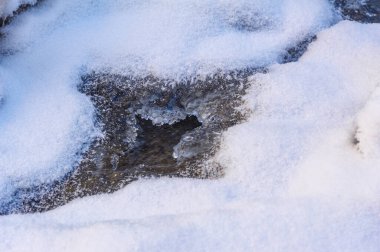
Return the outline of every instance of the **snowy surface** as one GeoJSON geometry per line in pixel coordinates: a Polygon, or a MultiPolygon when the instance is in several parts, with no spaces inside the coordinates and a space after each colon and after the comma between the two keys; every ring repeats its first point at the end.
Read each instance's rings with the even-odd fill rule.
{"type": "Polygon", "coordinates": [[[34,4],[38,1],[36,0],[0,0],[0,17],[5,17],[12,16],[14,11],[15,11],[23,4],[34,4]]]}
{"type": "MultiPolygon", "coordinates": [[[[177,6],[164,1],[151,1],[160,6],[159,10],[149,3],[138,5],[135,18],[156,10],[161,14],[133,35],[144,38],[144,43],[128,44],[127,36],[112,31],[111,24],[123,24],[119,20],[131,16],[99,14],[82,21],[83,11],[88,9],[87,0],[81,5],[67,0],[46,9],[27,16],[28,22],[10,27],[12,34],[8,39],[13,47],[26,49],[3,61],[1,67],[5,102],[0,112],[9,122],[8,127],[19,133],[12,135],[3,133],[7,124],[0,122],[1,169],[10,161],[22,169],[1,170],[1,185],[13,177],[29,178],[42,173],[9,159],[12,155],[3,154],[10,146],[23,155],[23,161],[35,164],[53,162],[70,153],[63,149],[84,139],[70,138],[68,134],[91,135],[93,131],[86,118],[78,123],[78,119],[91,112],[86,99],[75,92],[70,78],[82,66],[98,68],[102,63],[113,69],[120,59],[126,67],[135,66],[129,54],[138,47],[139,68],[132,71],[143,71],[147,68],[162,74],[182,74],[183,69],[172,67],[172,62],[156,56],[165,51],[173,60],[190,69],[188,63],[195,59],[208,67],[238,65],[258,62],[264,65],[272,64],[268,73],[252,76],[252,87],[246,97],[247,104],[254,112],[247,122],[229,129],[224,135],[222,147],[215,159],[227,166],[226,177],[217,180],[163,179],[140,180],[113,194],[78,199],[67,205],[44,214],[0,216],[0,251],[271,251],[380,251],[380,122],[378,118],[380,103],[380,25],[344,21],[326,29],[333,14],[328,14],[329,6],[325,1],[257,1],[261,9],[278,13],[279,23],[271,40],[275,45],[259,39],[261,32],[253,33],[251,38],[244,32],[234,39],[242,43],[235,47],[226,31],[207,27],[197,33],[192,30],[203,22],[187,26],[179,21],[185,16],[182,12],[170,12],[177,6]],[[325,27],[298,62],[280,65],[275,63],[280,51],[306,33],[317,31],[325,27]],[[55,142],[48,145],[64,148],[37,158],[33,153],[43,153],[36,137],[29,142],[36,145],[30,155],[16,143],[19,134],[33,137],[43,126],[52,131],[39,136],[55,142]],[[151,25],[166,21],[169,13],[177,17],[179,22],[171,22],[155,33],[151,25]],[[83,50],[89,39],[108,31],[105,41],[98,40],[83,50]],[[119,36],[113,49],[104,53],[112,41],[112,35],[119,36]],[[78,10],[76,17],[61,15],[66,10],[78,10]],[[165,36],[170,38],[166,44],[149,47],[153,41],[166,41],[165,36]],[[10,135],[16,138],[14,145],[2,140],[10,135]],[[198,55],[212,44],[219,45],[218,40],[221,46],[198,55]],[[218,53],[225,46],[232,49],[225,54],[218,53]],[[249,47],[241,52],[234,51],[243,45],[249,47]],[[57,141],[57,132],[62,132],[62,142],[57,141]],[[40,113],[50,108],[35,120],[33,113],[40,113]],[[291,27],[286,27],[287,20],[293,18],[291,27]],[[185,35],[196,39],[188,43],[185,35]],[[225,61],[234,52],[231,62],[225,61]],[[65,27],[59,31],[53,27],[65,27]],[[71,22],[79,25],[73,28],[71,22]],[[274,6],[282,6],[281,11],[274,6]]],[[[196,5],[185,6],[203,11],[211,1],[202,1],[200,10],[196,5]]],[[[273,30],[267,28],[263,37],[268,38],[273,30]]],[[[125,24],[126,34],[131,27],[129,19],[125,24]]],[[[192,19],[198,11],[187,13],[192,19]]],[[[207,19],[208,13],[200,16],[207,19]]],[[[51,171],[47,164],[44,169],[51,171]]]]}
{"type": "Polygon", "coordinates": [[[327,1],[317,0],[310,4],[308,0],[266,1],[219,1],[215,0],[183,1],[148,1],[142,2],[97,0],[49,1],[25,13],[12,24],[3,28],[6,36],[2,42],[1,51],[10,55],[2,59],[0,69],[3,103],[0,109],[0,195],[5,198],[17,187],[25,187],[58,178],[71,170],[78,158],[76,154],[85,150],[92,137],[97,134],[92,121],[93,108],[87,98],[76,90],[80,76],[93,70],[115,72],[123,74],[132,72],[136,74],[150,73],[156,76],[177,77],[195,73],[210,73],[217,68],[232,69],[249,66],[262,66],[276,62],[288,47],[332,23],[336,18],[327,1]],[[249,31],[236,28],[236,19],[247,20],[257,28],[249,31]]]}

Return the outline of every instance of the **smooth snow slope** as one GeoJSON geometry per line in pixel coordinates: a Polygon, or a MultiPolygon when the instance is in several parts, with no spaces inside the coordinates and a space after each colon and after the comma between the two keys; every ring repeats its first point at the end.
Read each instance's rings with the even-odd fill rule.
{"type": "Polygon", "coordinates": [[[345,21],[318,34],[318,39],[298,62],[272,66],[268,74],[252,77],[253,86],[246,99],[255,112],[248,122],[231,128],[225,135],[223,147],[217,158],[229,167],[226,177],[216,181],[181,179],[163,179],[139,181],[111,195],[103,195],[77,200],[56,210],[43,214],[0,217],[0,250],[28,251],[32,248],[37,251],[45,250],[64,251],[73,250],[104,251],[325,251],[380,251],[380,157],[376,155],[367,156],[367,149],[376,154],[379,125],[372,106],[378,106],[377,92],[380,81],[380,25],[366,25],[345,21]],[[359,127],[361,133],[358,140],[364,139],[359,148],[353,144],[353,136],[359,127]]]}

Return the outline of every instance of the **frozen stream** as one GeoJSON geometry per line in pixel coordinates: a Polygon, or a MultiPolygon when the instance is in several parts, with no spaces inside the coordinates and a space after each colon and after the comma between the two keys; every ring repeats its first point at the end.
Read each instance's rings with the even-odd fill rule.
{"type": "MultiPolygon", "coordinates": [[[[12,20],[10,24],[2,28],[0,74],[0,212],[7,215],[0,217],[0,251],[232,251],[380,251],[380,118],[380,24],[365,24],[377,21],[379,7],[376,1],[331,1],[324,0],[240,1],[168,1],[45,0],[12,20]],[[42,211],[68,203],[49,212],[20,215],[9,213],[42,211]],[[62,181],[81,185],[77,191],[68,186],[62,190],[62,181]],[[77,196],[113,192],[73,200],[77,196]],[[76,177],[75,170],[88,175],[76,177]],[[362,21],[342,21],[341,13],[347,19],[362,21]]],[[[0,3],[4,15],[8,15],[27,0],[0,3]]]]}

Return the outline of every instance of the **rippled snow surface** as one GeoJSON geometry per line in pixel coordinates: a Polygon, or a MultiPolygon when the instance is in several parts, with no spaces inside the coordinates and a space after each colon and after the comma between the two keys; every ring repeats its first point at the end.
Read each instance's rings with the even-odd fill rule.
{"type": "Polygon", "coordinates": [[[223,134],[222,148],[214,159],[226,167],[226,176],[217,180],[200,180],[163,178],[138,181],[113,194],[82,198],[49,213],[0,217],[0,250],[9,251],[84,251],[341,251],[380,251],[380,123],[379,119],[380,51],[380,25],[339,21],[328,0],[237,1],[197,0],[172,1],[46,0],[40,5],[23,14],[2,30],[5,34],[0,43],[0,197],[9,196],[13,189],[59,178],[72,169],[92,139],[100,133],[93,123],[94,108],[88,98],[76,89],[80,76],[92,71],[139,75],[152,74],[157,77],[179,79],[194,75],[207,75],[219,70],[231,70],[249,67],[268,67],[268,73],[252,75],[246,106],[254,112],[247,122],[231,128],[223,134]],[[317,38],[297,62],[279,65],[288,48],[316,34],[317,38]]]}

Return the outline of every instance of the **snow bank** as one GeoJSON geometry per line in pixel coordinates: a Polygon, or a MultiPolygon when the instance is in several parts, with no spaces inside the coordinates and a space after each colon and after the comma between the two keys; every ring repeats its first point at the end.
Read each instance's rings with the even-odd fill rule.
{"type": "MultiPolygon", "coordinates": [[[[231,161],[234,169],[241,171],[241,174],[234,172],[236,178],[253,176],[246,185],[260,191],[265,188],[275,194],[281,194],[291,187],[293,193],[302,194],[322,192],[328,196],[370,198],[375,201],[379,192],[377,169],[379,166],[377,156],[368,161],[357,148],[354,139],[356,132],[358,115],[380,83],[380,76],[378,71],[380,50],[379,45],[379,25],[361,25],[354,23],[342,22],[333,29],[318,34],[318,41],[309,46],[309,51],[296,63],[273,66],[270,70],[271,74],[258,76],[254,80],[254,86],[250,100],[255,111],[252,117],[254,123],[232,129],[231,138],[232,144],[225,144],[230,153],[236,153],[231,161]],[[241,157],[245,157],[246,162],[241,162],[241,157]],[[250,134],[252,138],[244,138],[250,134]],[[244,150],[238,146],[245,146],[244,150]],[[290,184],[289,179],[294,180],[290,184]]],[[[368,131],[363,133],[370,137],[372,132],[368,131]]],[[[372,138],[369,142],[376,143],[376,138],[372,138]]],[[[377,119],[373,117],[370,122],[375,123],[377,119]]]]}
{"type": "Polygon", "coordinates": [[[166,75],[186,75],[195,71],[209,71],[218,67],[235,69],[241,67],[266,65],[277,61],[287,48],[302,40],[308,35],[312,34],[329,25],[334,21],[334,14],[328,1],[318,0],[313,2],[288,0],[284,1],[220,1],[216,0],[198,1],[169,1],[165,0],[136,2],[132,1],[94,1],[86,0],[82,1],[61,1],[28,15],[22,25],[8,28],[13,31],[9,50],[18,50],[23,47],[42,41],[50,40],[50,46],[59,47],[69,53],[68,57],[77,57],[84,54],[88,56],[86,61],[82,58],[82,64],[91,64],[92,68],[111,69],[115,71],[145,71],[159,76],[166,75]]]}
{"type": "Polygon", "coordinates": [[[373,111],[371,104],[377,104],[376,92],[380,79],[380,25],[366,25],[345,21],[318,34],[318,39],[298,62],[272,66],[268,74],[252,77],[253,86],[247,97],[248,104],[254,111],[250,121],[232,128],[224,134],[224,142],[217,159],[229,167],[225,178],[213,181],[168,178],[138,181],[111,195],[101,195],[77,200],[56,210],[43,214],[6,216],[0,218],[0,250],[26,251],[37,250],[71,251],[76,250],[105,251],[284,251],[378,251],[380,244],[380,216],[379,212],[380,172],[380,158],[376,155],[369,158],[360,151],[353,140],[358,124],[366,147],[376,142],[377,138],[363,137],[375,135],[373,125],[377,125],[377,118],[371,118],[373,111]]]}

